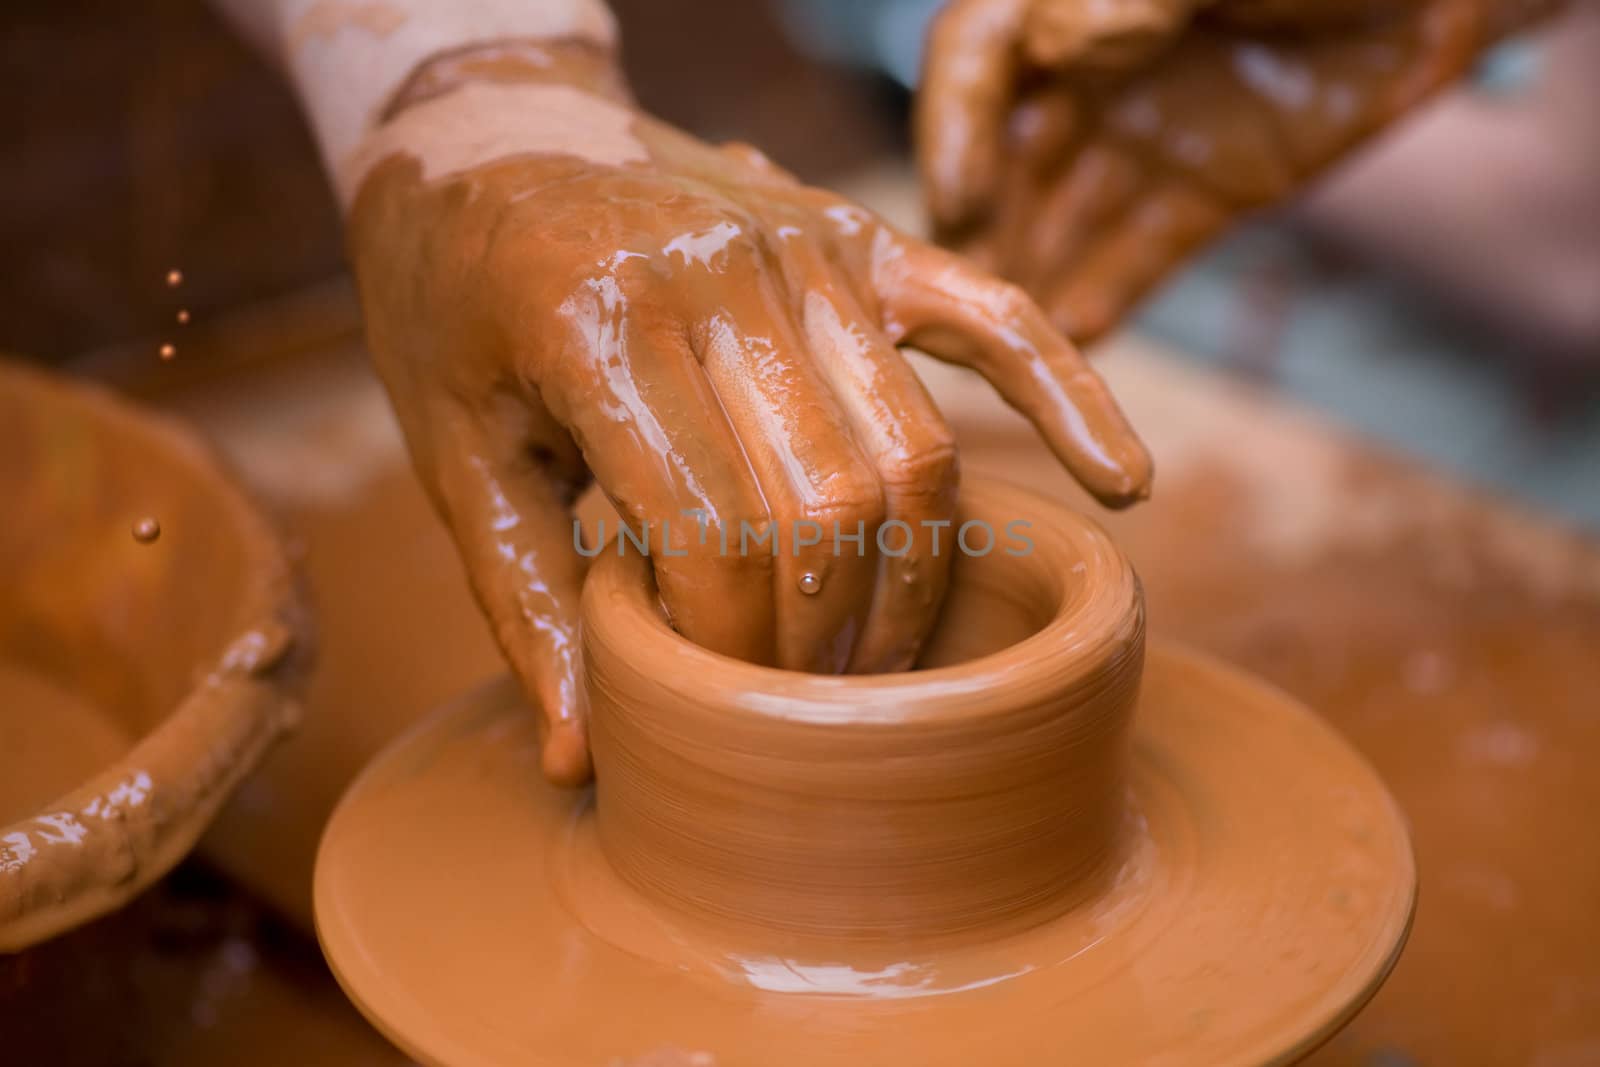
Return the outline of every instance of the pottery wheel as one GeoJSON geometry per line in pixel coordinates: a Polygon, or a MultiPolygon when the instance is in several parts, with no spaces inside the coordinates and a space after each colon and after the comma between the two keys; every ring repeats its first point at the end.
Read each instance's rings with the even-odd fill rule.
{"type": "Polygon", "coordinates": [[[590,798],[542,782],[533,719],[510,682],[499,682],[439,712],[390,747],[357,780],[330,821],[315,874],[318,934],[337,977],[361,1010],[401,1048],[425,1063],[731,1067],[1096,1063],[1268,1064],[1293,1061],[1333,1034],[1376,990],[1396,960],[1412,916],[1416,872],[1401,815],[1369,765],[1324,722],[1280,692],[1196,653],[1152,645],[1135,730],[1127,851],[1114,882],[1096,899],[1021,934],[947,947],[739,944],[640,897],[612,873],[598,848],[590,798]]]}

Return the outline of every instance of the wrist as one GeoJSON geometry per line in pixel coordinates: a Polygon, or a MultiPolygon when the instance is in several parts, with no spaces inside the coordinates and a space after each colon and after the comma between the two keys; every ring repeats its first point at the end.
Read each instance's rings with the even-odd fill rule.
{"type": "Polygon", "coordinates": [[[528,70],[501,70],[495,77],[454,77],[462,72],[453,64],[419,77],[414,86],[399,96],[333,172],[342,203],[349,209],[368,178],[383,162],[397,158],[409,161],[413,169],[394,173],[399,181],[431,183],[509,159],[567,159],[608,166],[649,161],[651,155],[635,129],[641,116],[618,83],[611,87],[621,98],[607,97],[602,73],[592,66],[587,77],[566,81],[553,76],[554,70],[571,68],[538,67],[539,77],[522,77],[528,70]],[[590,91],[585,85],[599,86],[602,91],[590,91]]]}
{"type": "Polygon", "coordinates": [[[471,50],[482,42],[587,42],[600,55],[614,54],[616,26],[603,0],[385,0],[380,4],[338,0],[252,0],[270,11],[274,51],[291,75],[310,118],[329,173],[339,182],[353,152],[382,127],[387,109],[409,79],[433,58],[471,50]]]}
{"type": "Polygon", "coordinates": [[[380,113],[379,124],[386,123],[406,110],[469,85],[479,84],[564,86],[630,108],[634,103],[613,47],[583,38],[548,39],[515,39],[481,42],[440,52],[422,61],[406,78],[380,113]]]}

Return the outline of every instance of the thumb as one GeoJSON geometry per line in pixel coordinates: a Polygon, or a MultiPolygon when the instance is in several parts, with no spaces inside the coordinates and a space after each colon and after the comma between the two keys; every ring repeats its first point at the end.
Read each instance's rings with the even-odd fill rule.
{"type": "Polygon", "coordinates": [[[942,229],[957,228],[981,215],[988,206],[997,178],[1006,124],[1016,89],[1022,23],[1028,0],[952,0],[935,19],[928,33],[914,119],[918,161],[935,223],[942,229]]]}
{"type": "Polygon", "coordinates": [[[582,680],[578,616],[585,561],[575,547],[576,529],[570,508],[571,477],[544,469],[520,448],[498,448],[475,426],[454,432],[433,454],[436,492],[481,608],[489,616],[496,639],[540,720],[542,770],[549,780],[560,785],[579,786],[593,773],[588,746],[586,698],[582,680]]]}

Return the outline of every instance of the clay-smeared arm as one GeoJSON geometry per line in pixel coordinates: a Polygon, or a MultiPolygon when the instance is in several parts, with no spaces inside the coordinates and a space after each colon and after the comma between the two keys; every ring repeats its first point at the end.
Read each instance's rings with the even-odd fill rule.
{"type": "Polygon", "coordinates": [[[614,52],[617,34],[613,18],[602,0],[211,0],[245,37],[287,74],[302,103],[329,171],[346,205],[354,195],[357,176],[350,172],[352,156],[395,104],[419,70],[455,53],[476,53],[500,42],[515,53],[525,46],[530,65],[540,64],[540,45],[555,42],[585,44],[605,53],[614,52]]]}
{"type": "Polygon", "coordinates": [[[1056,326],[1083,343],[1106,331],[1165,274],[1241,214],[1287,197],[1366,138],[1462,73],[1483,48],[1561,5],[1555,0],[1071,0],[951,0],[931,30],[916,121],[919,160],[938,234],[1027,288],[1045,307],[1056,326]]]}
{"type": "Polygon", "coordinates": [[[626,94],[604,10],[572,0],[549,4],[543,21],[507,22],[542,5],[496,0],[282,3],[287,14],[265,22],[301,92],[348,211],[348,234],[374,359],[392,397],[420,476],[453,531],[474,587],[508,657],[546,720],[545,770],[554,780],[578,782],[589,773],[575,629],[583,560],[568,508],[592,475],[631,528],[625,551],[647,541],[663,605],[679,630],[700,645],[750,661],[818,672],[897,670],[910,665],[935,618],[951,561],[957,468],[954,437],[896,345],[910,342],[979,371],[1033,420],[1062,461],[1102,502],[1122,506],[1148,493],[1150,460],[1100,381],[1021,291],[900,233],[833,194],[800,184],[749,147],[705,145],[642,114],[626,94]],[[426,25],[437,35],[431,52],[417,43],[426,25]]]}

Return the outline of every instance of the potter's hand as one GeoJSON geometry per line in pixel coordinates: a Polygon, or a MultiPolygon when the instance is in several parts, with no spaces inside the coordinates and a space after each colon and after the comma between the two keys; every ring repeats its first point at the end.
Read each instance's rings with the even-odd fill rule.
{"type": "Polygon", "coordinates": [[[1138,0],[1092,4],[1079,0],[952,0],[931,32],[917,119],[918,153],[938,233],[1034,293],[1058,327],[1082,343],[1103,333],[1173,266],[1245,211],[1275,202],[1462,71],[1482,47],[1556,4],[1535,0],[1138,0]]]}
{"type": "Polygon", "coordinates": [[[934,620],[954,545],[955,441],[897,345],[910,344],[977,370],[1036,425],[1062,462],[1104,503],[1123,505],[1146,494],[1151,463],[1102,383],[1019,290],[901,233],[832,194],[802,185],[748,148],[707,146],[637,112],[605,76],[562,85],[542,80],[551,62],[527,64],[528,80],[508,80],[504,54],[492,80],[478,80],[454,57],[454,73],[416,78],[389,120],[369,136],[352,162],[351,246],[374,356],[398,411],[420,474],[450,525],[504,650],[549,721],[545,770],[557,779],[579,780],[587,770],[575,641],[581,566],[568,507],[591,473],[636,534],[646,527],[662,601],[677,629],[699,644],[742,659],[813,672],[905,669],[934,620]]]}

